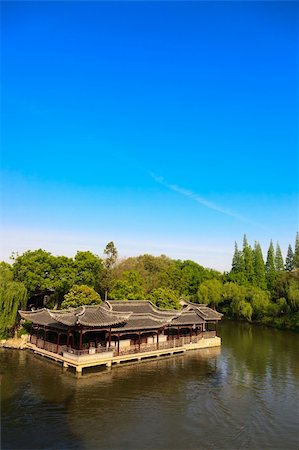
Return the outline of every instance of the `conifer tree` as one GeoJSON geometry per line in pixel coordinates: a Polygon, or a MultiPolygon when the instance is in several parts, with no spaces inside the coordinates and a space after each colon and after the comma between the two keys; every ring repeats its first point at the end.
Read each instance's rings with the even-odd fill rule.
{"type": "Polygon", "coordinates": [[[271,239],[267,255],[267,259],[265,267],[266,271],[266,276],[268,290],[272,290],[274,287],[275,282],[276,278],[275,259],[275,257],[274,248],[272,240],[271,239]]]}
{"type": "Polygon", "coordinates": [[[284,263],[282,253],[280,248],[279,243],[277,243],[275,257],[275,268],[277,272],[279,272],[284,270],[284,263]]]}
{"type": "Polygon", "coordinates": [[[232,262],[232,272],[235,273],[240,273],[244,271],[244,260],[242,251],[239,250],[238,247],[237,243],[235,241],[235,248],[233,257],[232,262]]]}
{"type": "Polygon", "coordinates": [[[295,246],[294,257],[294,268],[299,268],[299,234],[297,231],[296,236],[295,246]]]}
{"type": "Polygon", "coordinates": [[[243,242],[243,247],[244,265],[244,269],[245,275],[248,281],[251,283],[254,281],[254,270],[253,257],[253,253],[252,249],[248,243],[246,235],[244,235],[243,242]]]}
{"type": "Polygon", "coordinates": [[[263,289],[266,289],[266,283],[265,266],[262,252],[260,244],[256,240],[253,254],[254,256],[254,266],[255,280],[255,284],[259,287],[263,289]]]}
{"type": "Polygon", "coordinates": [[[285,265],[285,270],[289,272],[291,272],[294,268],[294,254],[291,245],[289,245],[288,248],[285,265]]]}

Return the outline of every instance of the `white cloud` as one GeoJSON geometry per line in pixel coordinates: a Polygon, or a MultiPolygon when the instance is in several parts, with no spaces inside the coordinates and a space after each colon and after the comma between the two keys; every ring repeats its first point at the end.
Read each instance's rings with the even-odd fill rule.
{"type": "Polygon", "coordinates": [[[249,223],[253,225],[257,226],[261,228],[265,228],[263,226],[233,211],[229,210],[206,199],[191,191],[181,187],[175,184],[171,184],[167,183],[163,177],[158,176],[151,172],[149,172],[150,176],[158,183],[164,186],[170,190],[189,198],[202,205],[209,209],[214,210],[220,213],[234,218],[243,222],[249,223]]]}

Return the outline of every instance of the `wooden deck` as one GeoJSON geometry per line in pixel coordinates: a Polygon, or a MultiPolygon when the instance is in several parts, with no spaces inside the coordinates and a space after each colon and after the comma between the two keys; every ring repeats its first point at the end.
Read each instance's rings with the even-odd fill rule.
{"type": "Polygon", "coordinates": [[[185,342],[183,338],[167,342],[168,345],[163,345],[159,348],[155,348],[154,346],[146,345],[139,349],[129,349],[123,351],[116,355],[114,349],[95,353],[81,353],[74,351],[62,351],[62,354],[56,353],[45,348],[41,348],[32,343],[27,343],[26,348],[30,349],[36,354],[53,360],[62,363],[64,369],[71,367],[75,368],[76,374],[82,374],[83,369],[90,367],[105,366],[110,369],[113,365],[133,361],[138,361],[165,356],[173,355],[186,352],[186,351],[214,347],[219,347],[221,344],[221,339],[216,336],[207,337],[196,340],[185,342]]]}

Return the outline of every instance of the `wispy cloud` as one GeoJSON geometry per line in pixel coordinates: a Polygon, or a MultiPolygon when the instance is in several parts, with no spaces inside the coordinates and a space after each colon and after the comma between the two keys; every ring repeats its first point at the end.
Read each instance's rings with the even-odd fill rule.
{"type": "Polygon", "coordinates": [[[244,216],[236,212],[230,210],[212,202],[197,194],[190,190],[184,188],[175,184],[171,184],[167,182],[162,176],[158,176],[152,172],[149,172],[150,176],[158,183],[162,185],[168,189],[179,194],[189,198],[211,210],[213,210],[225,215],[236,219],[259,227],[264,228],[261,224],[259,224],[244,216]]]}

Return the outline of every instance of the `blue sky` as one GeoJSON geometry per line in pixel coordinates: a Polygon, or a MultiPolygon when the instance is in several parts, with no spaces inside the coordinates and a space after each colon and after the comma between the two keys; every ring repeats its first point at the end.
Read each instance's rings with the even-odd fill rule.
{"type": "Polygon", "coordinates": [[[258,239],[266,253],[270,240],[279,241],[284,254],[289,243],[293,244],[298,224],[298,2],[162,2],[2,2],[2,63],[1,216],[2,240],[0,258],[7,260],[12,252],[41,247],[56,254],[74,255],[77,250],[89,249],[100,255],[107,242],[113,239],[122,257],[144,253],[163,254],[182,259],[192,259],[205,266],[229,271],[235,239],[241,244],[244,232],[252,244],[258,239]]]}

